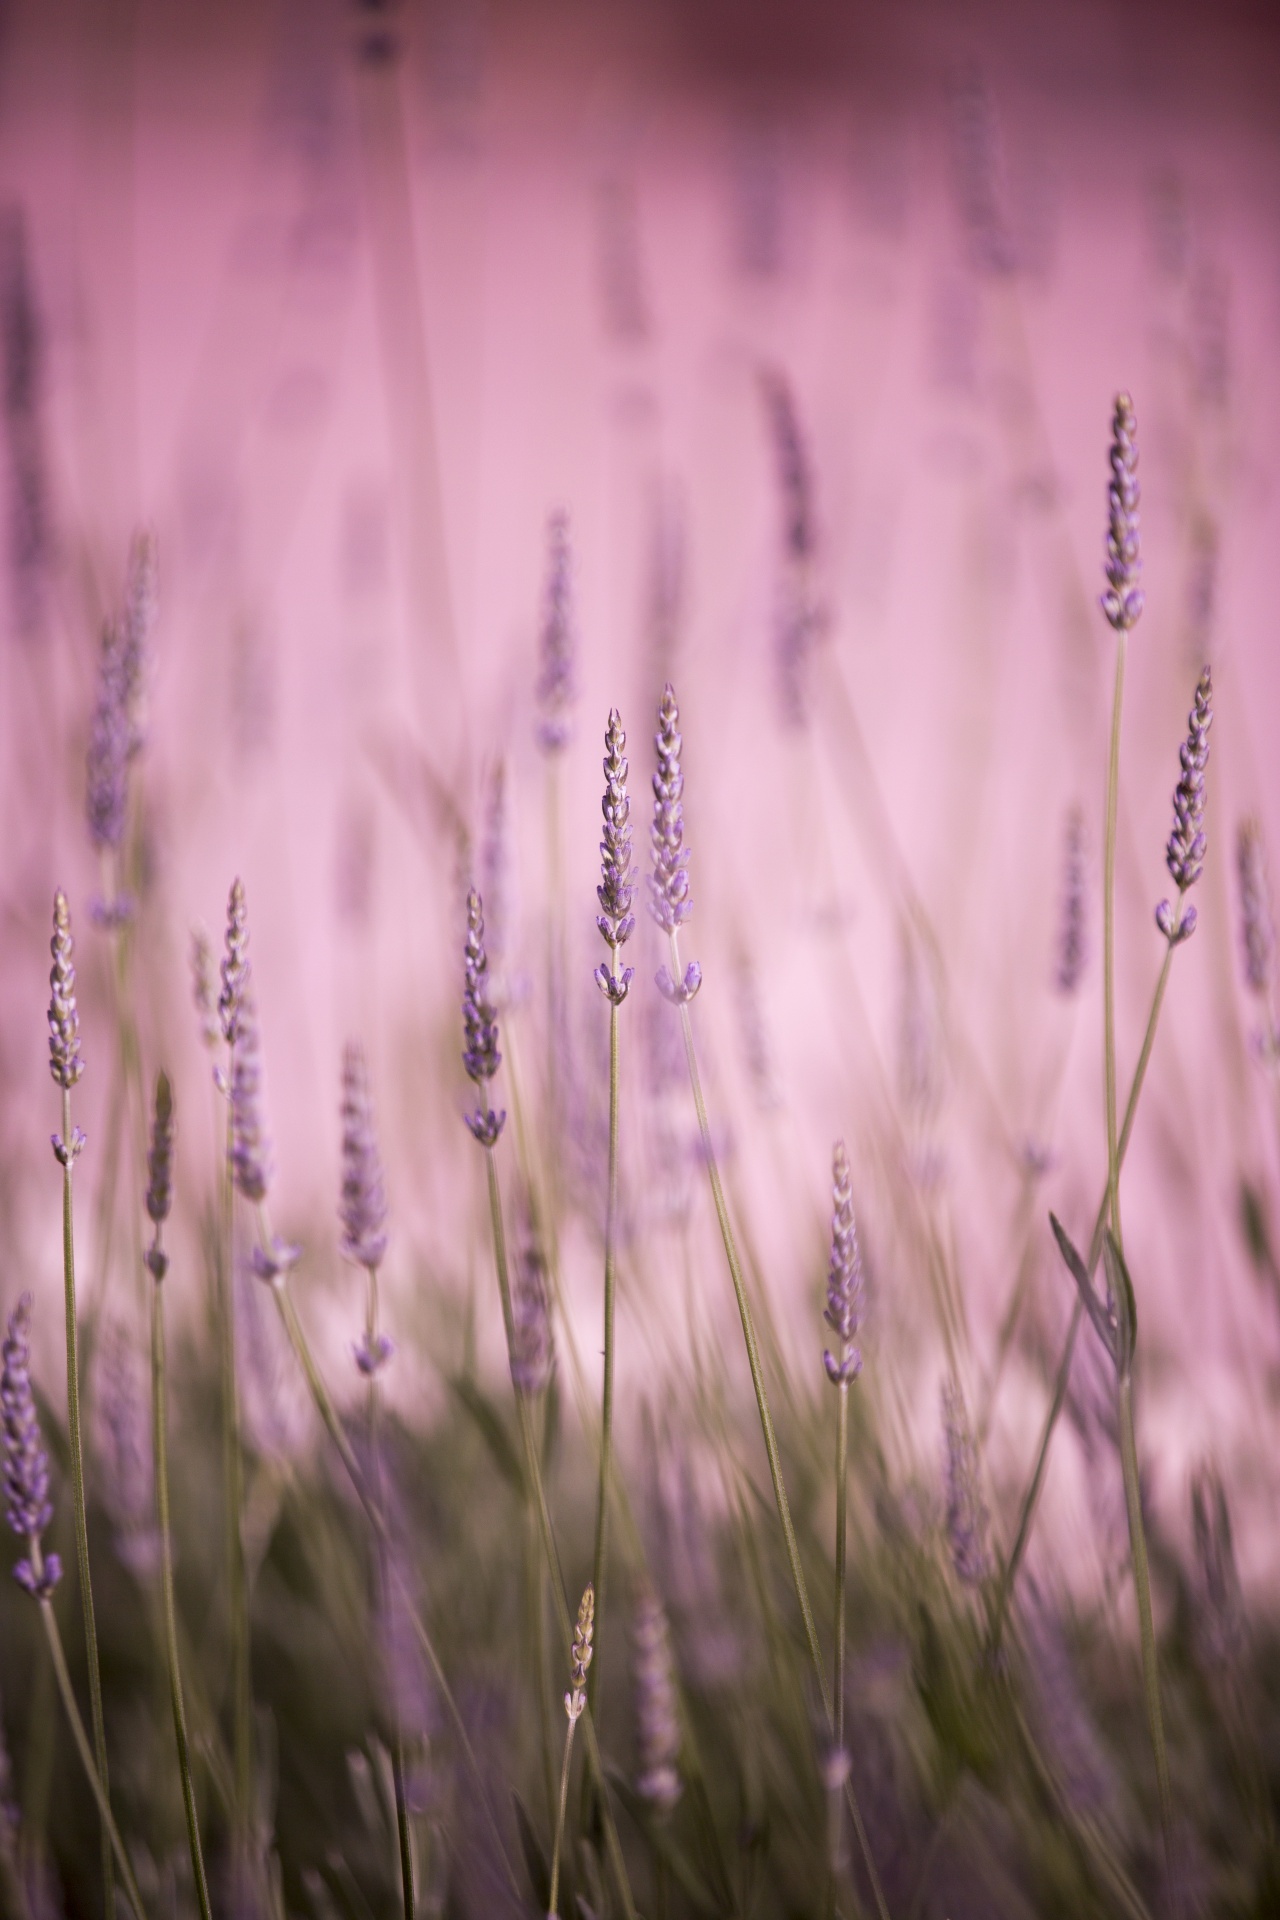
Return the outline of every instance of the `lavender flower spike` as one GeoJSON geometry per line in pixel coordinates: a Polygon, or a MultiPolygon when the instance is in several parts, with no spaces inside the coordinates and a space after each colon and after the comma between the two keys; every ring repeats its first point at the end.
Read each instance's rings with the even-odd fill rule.
{"type": "MultiPolygon", "coordinates": [[[[465,1043],[463,1053],[464,1068],[480,1094],[501,1063],[496,1016],[488,992],[482,900],[473,886],[467,896],[467,933],[464,952],[465,963],[463,1005],[465,1043]]],[[[499,1137],[506,1115],[485,1105],[466,1117],[468,1127],[483,1146],[492,1147],[499,1137]]]]}
{"type": "Polygon", "coordinates": [[[1073,806],[1067,816],[1061,915],[1055,983],[1059,993],[1066,997],[1074,996],[1079,990],[1086,963],[1087,947],[1086,913],[1087,883],[1083,817],[1079,806],[1073,806]]]}
{"type": "Polygon", "coordinates": [[[1261,827],[1257,818],[1251,816],[1240,823],[1237,840],[1237,863],[1240,893],[1241,929],[1246,984],[1254,994],[1265,997],[1271,990],[1274,980],[1276,933],[1261,827]]]}
{"type": "Polygon", "coordinates": [[[1108,490],[1108,523],[1106,573],[1108,587],[1100,602],[1108,622],[1118,632],[1126,632],[1138,623],[1145,601],[1139,585],[1141,570],[1139,531],[1140,488],[1137,480],[1136,417],[1130,396],[1123,392],[1116,397],[1113,416],[1113,438],[1109,457],[1113,475],[1108,490]]]}
{"type": "Polygon", "coordinates": [[[660,1814],[669,1814],[681,1796],[682,1788],[677,1768],[681,1739],[675,1677],[666,1613],[657,1595],[646,1582],[637,1597],[632,1630],[639,1772],[636,1781],[636,1793],[660,1814]]]}
{"type": "Polygon", "coordinates": [[[55,893],[53,911],[54,930],[51,942],[53,965],[50,976],[51,998],[48,1017],[50,1038],[50,1070],[55,1081],[64,1092],[69,1092],[83,1074],[83,1062],[80,1050],[79,1024],[69,907],[65,893],[60,889],[55,893]]]}
{"type": "Polygon", "coordinates": [[[555,1346],[549,1307],[544,1257],[531,1236],[516,1261],[512,1294],[513,1337],[510,1365],[512,1381],[518,1392],[534,1397],[550,1384],[555,1364],[555,1346]]]}
{"type": "Polygon", "coordinates": [[[574,662],[575,653],[572,596],[572,562],[567,515],[557,511],[548,522],[548,571],[541,639],[541,668],[536,690],[540,714],[537,736],[540,745],[550,754],[565,749],[572,736],[572,708],[576,692],[574,662]]]}
{"type": "Polygon", "coordinates": [[[610,963],[596,968],[594,975],[597,985],[613,1005],[620,1005],[626,997],[635,969],[623,968],[620,978],[614,973],[618,952],[634,930],[635,921],[631,911],[635,888],[629,806],[626,784],[629,767],[625,754],[626,738],[617,708],[611,708],[605,740],[607,750],[603,765],[606,782],[602,804],[604,831],[601,844],[602,882],[596,893],[602,910],[596,924],[611,953],[610,963]]]}
{"type": "MultiPolygon", "coordinates": [[[[692,912],[688,878],[689,850],[684,846],[683,777],[680,760],[682,740],[678,727],[679,713],[673,689],[667,682],[659,708],[659,727],[654,739],[658,766],[653,778],[654,808],[651,839],[654,867],[648,882],[650,912],[659,926],[673,938],[692,912]]],[[[701,985],[701,970],[696,962],[689,963],[682,982],[676,982],[664,965],[656,980],[662,995],[677,1004],[688,1003],[701,985]]]]}
{"type": "Polygon", "coordinates": [[[946,1450],[946,1530],[957,1577],[968,1586],[980,1586],[991,1570],[985,1541],[989,1518],[979,1485],[977,1456],[962,1394],[956,1381],[950,1378],[943,1386],[942,1403],[946,1450]]]}
{"type": "Polygon", "coordinates": [[[833,1384],[843,1387],[859,1375],[862,1365],[862,1354],[854,1342],[862,1317],[864,1292],[862,1267],[852,1203],[849,1160],[843,1142],[837,1142],[833,1156],[833,1207],[831,1245],[827,1284],[827,1305],[824,1318],[840,1342],[839,1354],[823,1353],[827,1375],[833,1384]]]}
{"type": "Polygon", "coordinates": [[[163,1247],[161,1229],[171,1209],[175,1131],[174,1108],[171,1083],[163,1071],[157,1076],[152,1141],[148,1157],[149,1182],[146,1197],[147,1212],[156,1229],[152,1244],[145,1255],[145,1263],[157,1282],[164,1279],[168,1266],[168,1257],[163,1247]]]}
{"type": "Polygon", "coordinates": [[[387,1206],[384,1171],[376,1134],[366,1060],[362,1048],[354,1042],[346,1045],[343,1058],[341,1114],[342,1126],[342,1168],[340,1214],[343,1230],[342,1251],[348,1258],[372,1271],[380,1265],[387,1248],[387,1206]]]}
{"type": "Polygon", "coordinates": [[[1197,915],[1194,907],[1182,908],[1182,896],[1196,883],[1202,871],[1206,842],[1203,825],[1205,799],[1204,778],[1209,752],[1208,733],[1213,720],[1211,669],[1206,665],[1197,684],[1193,709],[1188,718],[1188,735],[1180,750],[1181,773],[1174,795],[1174,822],[1166,852],[1166,863],[1180,895],[1176,910],[1169,901],[1162,901],[1156,911],[1157,925],[1171,945],[1186,940],[1195,929],[1197,915]]]}
{"type": "Polygon", "coordinates": [[[239,1003],[236,1013],[237,1033],[230,1084],[231,1132],[231,1163],[233,1182],[245,1199],[256,1206],[266,1198],[270,1176],[269,1149],[262,1118],[262,1069],[259,1025],[256,1006],[251,994],[246,993],[239,1003]]]}
{"type": "Polygon", "coordinates": [[[594,1586],[589,1583],[583,1593],[574,1632],[571,1668],[571,1690],[564,1695],[566,1713],[571,1723],[575,1723],[586,1707],[586,1678],[593,1656],[593,1637],[595,1602],[594,1586]]]}
{"type": "Polygon", "coordinates": [[[102,632],[99,660],[97,701],[91,726],[86,773],[86,816],[93,845],[101,851],[120,847],[126,824],[127,772],[130,744],[130,723],[124,652],[116,625],[107,621],[102,632]]]}
{"type": "Polygon", "coordinates": [[[224,955],[221,967],[222,989],[217,1005],[224,1038],[228,1045],[235,1046],[240,1036],[240,1009],[248,985],[250,970],[248,955],[247,905],[242,881],[237,877],[233,882],[229,893],[224,955]]]}
{"type": "Polygon", "coordinates": [[[11,1529],[30,1543],[31,1553],[14,1566],[14,1578],[37,1599],[48,1599],[62,1574],[58,1555],[41,1556],[38,1540],[53,1518],[48,1492],[49,1473],[47,1457],[40,1434],[30,1376],[29,1332],[32,1295],[24,1292],[9,1319],[0,1372],[0,1417],[3,1427],[5,1511],[11,1529]]]}

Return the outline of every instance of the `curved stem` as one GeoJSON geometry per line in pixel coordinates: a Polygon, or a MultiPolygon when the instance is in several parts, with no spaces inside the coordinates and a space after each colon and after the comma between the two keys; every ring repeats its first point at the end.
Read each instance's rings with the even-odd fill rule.
{"type": "MultiPolygon", "coordinates": [[[[604,1275],[604,1334],[601,1444],[593,1571],[596,1646],[598,1651],[602,1636],[608,1544],[609,1503],[611,1494],[614,1367],[614,1328],[616,1281],[616,1236],[618,1201],[618,1127],[619,1093],[618,1004],[610,1001],[610,1069],[608,1179],[604,1275]]],[[[600,1662],[598,1658],[589,1670],[587,1688],[589,1705],[595,1709],[600,1662]]],[[[616,972],[618,948],[611,949],[611,971],[616,972]]]]}
{"type": "Polygon", "coordinates": [[[194,1883],[202,1920],[212,1920],[190,1764],[189,1743],[179,1661],[174,1596],[167,1451],[167,1427],[165,1397],[166,1367],[162,1283],[158,1278],[153,1282],[151,1338],[153,1442],[157,1512],[161,1552],[161,1581],[166,1648],[174,1726],[194,1883]]]}
{"type": "Polygon", "coordinates": [[[846,1633],[847,1483],[848,1475],[848,1382],[842,1381],[838,1388],[836,1458],[836,1569],[834,1679],[833,1683],[835,1742],[838,1752],[844,1753],[844,1732],[846,1633]]]}
{"type": "Polygon", "coordinates": [[[570,1717],[566,1733],[560,1784],[558,1810],[554,1839],[549,1898],[549,1914],[553,1920],[557,1914],[561,1852],[565,1824],[572,1745],[576,1721],[570,1717]]]}
{"type": "MultiPolygon", "coordinates": [[[[705,1159],[724,1247],[737,1302],[779,1518],[782,1528],[790,1568],[828,1728],[834,1728],[833,1706],[784,1482],[780,1454],[767,1398],[762,1364],[754,1323],[716,1159],[698,1067],[688,1003],[682,1003],[680,1011],[685,1051],[705,1159]]],[[[881,1920],[888,1920],[887,1908],[851,1778],[846,1782],[845,1794],[881,1920]]],[[[677,935],[670,934],[673,980],[682,980],[677,935]]]]}
{"type": "Polygon", "coordinates": [[[40,1610],[60,1696],[71,1727],[78,1753],[97,1804],[108,1846],[114,1854],[126,1895],[139,1920],[145,1920],[145,1912],[124,1844],[117,1828],[76,1701],[57,1624],[50,1601],[46,1598],[40,1602],[40,1610]]]}
{"type": "Polygon", "coordinates": [[[63,1190],[62,1215],[69,1451],[73,1486],[73,1504],[78,1577],[84,1628],[96,1774],[107,1806],[102,1835],[105,1920],[112,1920],[114,1901],[111,1843],[106,1822],[109,1817],[109,1782],[96,1625],[90,1574],[82,1442],[72,1192],[72,1136],[70,1091],[62,1089],[63,1190]]]}

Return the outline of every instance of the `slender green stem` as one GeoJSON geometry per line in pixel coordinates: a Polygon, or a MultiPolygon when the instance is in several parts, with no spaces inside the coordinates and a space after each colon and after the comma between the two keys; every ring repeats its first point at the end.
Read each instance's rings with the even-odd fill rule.
{"type": "MultiPolygon", "coordinates": [[[[95,1762],[103,1799],[109,1804],[109,1781],[96,1626],[90,1576],[81,1422],[72,1191],[72,1136],[70,1091],[62,1089],[63,1186],[62,1209],[69,1451],[72,1474],[77,1568],[85,1636],[95,1762]]],[[[105,1920],[114,1914],[114,1893],[110,1838],[104,1818],[102,1841],[105,1920]]]]}
{"type": "Polygon", "coordinates": [[[1157,1652],[1152,1609],[1148,1553],[1142,1512],[1132,1394],[1132,1375],[1127,1369],[1118,1380],[1118,1399],[1121,1457],[1140,1633],[1145,1701],[1155,1759],[1159,1797],[1171,1891],[1176,1903],[1176,1878],[1174,1852],[1172,1798],[1159,1687],[1157,1652]]]}
{"type": "MultiPolygon", "coordinates": [[[[279,1278],[272,1288],[285,1332],[306,1380],[314,1404],[346,1470],[372,1529],[385,1539],[387,1525],[349,1443],[283,1280],[279,1278]]],[[[463,1754],[475,1780],[509,1885],[518,1892],[518,1885],[488,1796],[486,1782],[447,1677],[404,1575],[391,1558],[389,1565],[392,1578],[399,1590],[412,1630],[428,1661],[463,1754]]],[[[270,1245],[270,1235],[264,1219],[262,1223],[265,1242],[270,1245]]]]}
{"type": "MultiPolygon", "coordinates": [[[[782,1527],[791,1574],[828,1727],[834,1729],[833,1705],[784,1482],[780,1454],[767,1398],[761,1357],[737,1248],[727,1208],[712,1139],[697,1060],[688,1003],[680,1007],[685,1052],[709,1180],[739,1312],[779,1518],[782,1527]]],[[[888,1920],[887,1907],[851,1778],[845,1784],[846,1797],[881,1920],[888,1920]]],[[[670,934],[673,979],[682,980],[677,935],[670,934]]]]}
{"type": "MultiPolygon", "coordinates": [[[[1052,1438],[1067,1395],[1074,1352],[1084,1307],[1077,1295],[1056,1375],[1053,1392],[1043,1428],[1032,1475],[1022,1502],[1014,1543],[1005,1567],[995,1605],[992,1629],[992,1644],[998,1647],[1004,1622],[1030,1534],[1045,1475],[1052,1438]]],[[[1153,1047],[1168,982],[1176,941],[1168,940],[1127,1102],[1117,1145],[1118,1169],[1123,1167],[1153,1047]]],[[[1087,1263],[1088,1274],[1091,1281],[1099,1263],[1111,1199],[1110,1174],[1096,1214],[1087,1263]]],[[[1180,895],[1176,925],[1180,925],[1182,900],[1180,895]]]]}
{"type": "MultiPolygon", "coordinates": [[[[39,1604],[58,1688],[85,1773],[97,1804],[108,1845],[114,1854],[126,1895],[139,1920],[145,1920],[145,1912],[126,1850],[111,1811],[110,1805],[76,1701],[57,1624],[50,1601],[46,1597],[39,1604]]],[[[38,1542],[33,1542],[32,1566],[38,1571],[38,1542]]]]}
{"type": "Polygon", "coordinates": [[[525,1503],[522,1550],[529,1651],[536,1678],[540,1744],[547,1820],[551,1824],[555,1811],[555,1777],[553,1747],[554,1710],[547,1657],[545,1608],[543,1603],[542,1554],[537,1518],[530,1501],[525,1503]]]}
{"type": "Polygon", "coordinates": [[[549,1915],[553,1917],[558,1914],[558,1903],[560,1864],[566,1814],[571,1755],[576,1719],[571,1716],[567,1725],[562,1765],[557,1816],[554,1839],[549,1899],[549,1915]]]}
{"type": "Polygon", "coordinates": [[[836,1455],[836,1567],[834,1679],[833,1683],[835,1742],[838,1753],[844,1753],[844,1735],[846,1636],[847,1479],[848,1475],[848,1383],[842,1380],[838,1388],[836,1455]]]}
{"type": "MultiPolygon", "coordinates": [[[[573,1624],[568,1607],[565,1584],[532,1427],[527,1396],[516,1389],[515,1397],[529,1487],[532,1491],[566,1666],[572,1662],[573,1624]]],[[[634,1902],[608,1795],[592,1712],[587,1704],[582,1716],[588,1759],[598,1788],[606,1849],[627,1920],[636,1920],[634,1902]]],[[[492,1147],[485,1147],[488,1192],[495,1259],[509,1358],[514,1354],[514,1330],[504,1224],[495,1153],[492,1147]]]]}
{"type": "Polygon", "coordinates": [[[195,1889],[202,1920],[212,1920],[191,1771],[189,1743],[179,1659],[174,1594],[167,1453],[166,1368],[162,1281],[158,1278],[153,1281],[151,1329],[153,1441],[157,1514],[161,1552],[161,1579],[166,1647],[174,1727],[195,1889]]]}
{"type": "Polygon", "coordinates": [[[224,1514],[232,1694],[234,1795],[232,1824],[237,1873],[245,1869],[252,1814],[252,1706],[248,1586],[241,1527],[244,1499],[244,1470],[241,1440],[236,1351],[233,1255],[234,1195],[231,1171],[232,1127],[229,1101],[226,1113],[226,1143],[219,1174],[220,1228],[217,1247],[217,1288],[224,1514]]]}
{"type": "MultiPolygon", "coordinates": [[[[595,1599],[595,1634],[597,1651],[602,1637],[608,1545],[609,1504],[611,1495],[614,1370],[614,1328],[616,1281],[616,1236],[618,1201],[618,1145],[619,1085],[618,1003],[610,1001],[610,1073],[608,1175],[604,1275],[604,1332],[601,1443],[593,1571],[595,1599]]],[[[588,1673],[588,1700],[594,1712],[600,1663],[597,1657],[588,1673]]],[[[611,948],[611,971],[616,972],[618,948],[611,948]]]]}
{"type": "Polygon", "coordinates": [[[1110,1216],[1116,1236],[1120,1233],[1119,1196],[1119,1156],[1117,1122],[1115,1028],[1115,943],[1114,900],[1120,745],[1127,635],[1122,628],[1117,635],[1115,680],[1111,723],[1104,843],[1104,1066],[1110,1216]]]}

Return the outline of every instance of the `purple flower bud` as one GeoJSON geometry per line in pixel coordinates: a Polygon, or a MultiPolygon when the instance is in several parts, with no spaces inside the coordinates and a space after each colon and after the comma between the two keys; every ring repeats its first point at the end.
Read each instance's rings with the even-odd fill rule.
{"type": "Polygon", "coordinates": [[[1100,602],[1105,616],[1116,632],[1132,629],[1143,611],[1144,600],[1139,585],[1141,566],[1139,534],[1139,485],[1137,479],[1136,418],[1130,397],[1123,392],[1116,397],[1113,416],[1113,438],[1110,454],[1112,477],[1108,490],[1108,523],[1106,573],[1108,587],[1100,602]]]}
{"type": "Polygon", "coordinates": [[[93,846],[101,850],[119,848],[125,832],[127,797],[127,770],[131,737],[124,649],[118,628],[110,621],[104,625],[100,647],[97,696],[87,756],[86,814],[93,846]]]}
{"type": "Polygon", "coordinates": [[[247,906],[243,884],[237,876],[231,887],[228,902],[224,956],[221,966],[222,988],[218,1003],[218,1011],[224,1040],[231,1046],[235,1046],[239,1037],[240,1008],[251,976],[248,954],[247,906]]]}
{"type": "Polygon", "coordinates": [[[394,1354],[394,1343],[389,1336],[380,1333],[370,1334],[366,1332],[352,1350],[359,1371],[365,1378],[373,1379],[384,1369],[394,1354]]]}
{"type": "Polygon", "coordinates": [[[679,714],[673,689],[668,681],[659,708],[659,726],[655,738],[658,767],[653,778],[654,808],[651,838],[654,868],[648,882],[650,912],[659,926],[668,933],[675,932],[691,913],[688,877],[689,852],[684,843],[681,754],[682,740],[678,727],[679,714]]]}
{"type": "Polygon", "coordinates": [[[167,1075],[161,1071],[156,1081],[152,1142],[148,1157],[149,1184],[146,1199],[148,1216],[158,1226],[168,1217],[172,1200],[172,1177],[175,1131],[174,1105],[171,1085],[167,1075]]]}
{"type": "Polygon", "coordinates": [[[1240,823],[1237,840],[1237,866],[1240,892],[1241,932],[1246,984],[1253,993],[1264,996],[1270,992],[1274,980],[1275,926],[1261,825],[1254,816],[1240,823]]]}
{"type": "Polygon", "coordinates": [[[55,1082],[65,1091],[69,1091],[83,1074],[83,1062],[80,1051],[79,1022],[76,995],[76,980],[68,901],[60,888],[55,895],[53,912],[54,930],[51,945],[53,964],[50,976],[51,998],[48,1017],[50,1038],[50,1069],[55,1082]]]}
{"type": "Polygon", "coordinates": [[[232,1176],[237,1189],[253,1205],[266,1199],[270,1175],[270,1155],[262,1116],[262,1068],[260,1034],[256,1005],[251,994],[246,992],[238,1001],[234,1023],[235,1035],[230,1086],[232,1176]]]}
{"type": "Polygon", "coordinates": [[[1079,806],[1073,806],[1067,815],[1061,914],[1055,982],[1059,993],[1070,998],[1079,990],[1087,956],[1087,885],[1083,817],[1079,806]]]}
{"type": "Polygon", "coordinates": [[[594,976],[601,989],[614,1005],[623,1003],[635,970],[624,967],[620,978],[613,971],[618,951],[634,931],[635,921],[631,911],[635,887],[626,781],[629,769],[625,753],[626,738],[617,708],[610,711],[603,768],[606,782],[602,804],[604,831],[601,844],[602,882],[596,893],[602,910],[596,924],[611,953],[611,966],[597,968],[594,976]]]}
{"type": "Polygon", "coordinates": [[[864,1295],[863,1273],[852,1203],[849,1160],[843,1142],[837,1142],[833,1153],[833,1207],[825,1321],[839,1339],[839,1354],[823,1353],[827,1374],[832,1383],[843,1387],[858,1376],[862,1366],[862,1355],[855,1342],[862,1318],[864,1295]]]}
{"type": "Polygon", "coordinates": [[[301,1259],[301,1250],[297,1245],[286,1242],[278,1235],[274,1235],[266,1246],[260,1245],[254,1247],[250,1257],[250,1264],[256,1277],[269,1285],[275,1285],[282,1281],[301,1259]]]}
{"type": "Polygon", "coordinates": [[[1180,750],[1181,773],[1174,795],[1174,823],[1166,851],[1166,865],[1181,894],[1185,893],[1198,879],[1202,871],[1206,840],[1202,827],[1205,801],[1204,778],[1209,751],[1208,733],[1213,720],[1211,669],[1206,665],[1197,684],[1193,709],[1188,717],[1188,735],[1180,750]]]}
{"type": "Polygon", "coordinates": [[[347,1257],[371,1270],[379,1266],[385,1254],[387,1206],[383,1168],[376,1135],[366,1060],[357,1043],[349,1043],[344,1051],[342,1082],[342,1173],[340,1213],[343,1228],[342,1249],[347,1257]]]}
{"type": "Polygon", "coordinates": [[[37,1598],[46,1598],[60,1578],[61,1568],[56,1554],[41,1560],[37,1542],[52,1519],[47,1455],[41,1438],[31,1383],[29,1333],[32,1298],[25,1292],[10,1316],[2,1353],[0,1377],[0,1419],[3,1423],[5,1514],[12,1531],[32,1543],[32,1557],[21,1560],[14,1568],[14,1578],[37,1598]]]}
{"type": "MultiPolygon", "coordinates": [[[[463,1053],[464,1068],[479,1092],[496,1073],[501,1061],[496,1015],[489,999],[482,904],[479,894],[473,886],[467,896],[467,933],[464,951],[463,1013],[465,1041],[463,1053]]],[[[495,1144],[505,1119],[505,1113],[495,1113],[492,1108],[483,1108],[467,1118],[467,1124],[478,1141],[487,1148],[495,1144]]]]}
{"type": "Polygon", "coordinates": [[[519,1392],[529,1395],[540,1393],[549,1385],[555,1366],[554,1340],[548,1300],[545,1263],[540,1249],[530,1235],[514,1265],[512,1294],[513,1340],[510,1367],[513,1383],[519,1392]]]}

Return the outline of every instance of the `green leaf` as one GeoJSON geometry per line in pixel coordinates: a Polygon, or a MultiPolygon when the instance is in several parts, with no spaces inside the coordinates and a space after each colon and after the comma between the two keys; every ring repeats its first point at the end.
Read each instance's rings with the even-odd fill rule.
{"type": "Polygon", "coordinates": [[[1116,1304],[1117,1337],[1116,1364],[1122,1378],[1131,1372],[1136,1345],[1137,1329],[1136,1301],[1131,1279],[1124,1256],[1111,1231],[1107,1229],[1104,1242],[1104,1257],[1113,1299],[1116,1304]]]}
{"type": "Polygon", "coordinates": [[[488,1448],[501,1475],[516,1492],[523,1495],[524,1475],[519,1456],[506,1425],[495,1405],[469,1375],[450,1376],[448,1383],[451,1391],[474,1422],[488,1448]]]}
{"type": "Polygon", "coordinates": [[[1084,1263],[1056,1216],[1050,1211],[1049,1219],[1060,1253],[1077,1286],[1081,1300],[1087,1311],[1094,1327],[1116,1366],[1120,1368],[1120,1354],[1115,1323],[1105,1304],[1098,1298],[1084,1263]]]}
{"type": "Polygon", "coordinates": [[[530,1817],[518,1792],[512,1790],[512,1799],[521,1846],[535,1899],[541,1912],[547,1912],[550,1899],[550,1867],[540,1842],[534,1830],[530,1817]]]}

